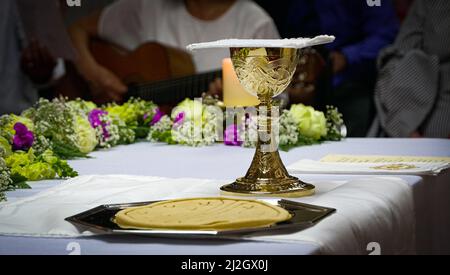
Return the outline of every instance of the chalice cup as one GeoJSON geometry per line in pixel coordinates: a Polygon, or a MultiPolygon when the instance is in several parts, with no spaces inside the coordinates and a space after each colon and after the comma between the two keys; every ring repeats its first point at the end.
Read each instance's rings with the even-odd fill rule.
{"type": "Polygon", "coordinates": [[[258,48],[237,47],[230,49],[231,58],[238,78],[243,87],[252,94],[258,97],[260,104],[257,108],[258,112],[258,137],[256,151],[250,167],[246,175],[232,183],[221,187],[222,194],[227,195],[259,196],[272,197],[299,197],[312,195],[315,191],[315,186],[301,181],[297,178],[289,175],[280,157],[278,150],[278,120],[279,108],[273,105],[273,98],[283,92],[289,85],[295,72],[301,50],[294,48],[272,48],[268,47],[258,48]]]}

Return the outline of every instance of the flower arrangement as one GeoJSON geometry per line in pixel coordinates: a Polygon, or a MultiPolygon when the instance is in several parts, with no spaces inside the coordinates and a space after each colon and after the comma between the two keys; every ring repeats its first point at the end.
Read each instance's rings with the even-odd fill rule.
{"type": "Polygon", "coordinates": [[[133,143],[137,139],[144,138],[148,135],[149,129],[149,124],[157,113],[158,107],[154,103],[139,99],[131,98],[129,101],[121,105],[115,104],[116,103],[109,104],[103,108],[108,114],[112,120],[113,124],[117,125],[119,132],[119,144],[124,144],[133,143]]]}
{"type": "Polygon", "coordinates": [[[0,201],[5,199],[3,192],[20,188],[30,188],[25,182],[46,179],[52,179],[58,176],[59,178],[73,177],[78,174],[70,167],[66,161],[57,156],[51,149],[52,145],[49,139],[38,132],[35,122],[29,118],[12,115],[5,115],[0,118],[0,190],[0,201]]]}
{"type": "Polygon", "coordinates": [[[218,109],[222,112],[220,109],[215,106],[203,104],[200,100],[185,99],[173,109],[171,116],[163,115],[157,113],[156,119],[151,123],[152,126],[147,137],[148,141],[165,142],[171,144],[179,144],[191,146],[203,146],[212,144],[220,139],[218,123],[220,117],[218,109]]]}
{"type": "Polygon", "coordinates": [[[345,127],[342,117],[337,108],[331,106],[327,106],[327,112],[325,113],[316,110],[312,107],[301,104],[296,105],[292,105],[290,110],[285,110],[280,117],[280,128],[279,145],[282,150],[288,150],[291,148],[305,145],[309,145],[323,142],[324,141],[338,141],[342,139],[341,128],[345,127]]]}
{"type": "MultiPolygon", "coordinates": [[[[280,149],[286,151],[292,148],[304,145],[309,145],[326,141],[337,141],[342,138],[341,129],[343,126],[342,114],[335,108],[328,105],[326,114],[311,107],[301,104],[291,106],[290,110],[283,110],[279,116],[276,130],[278,131],[277,140],[280,149]]],[[[224,133],[224,144],[232,146],[255,147],[257,142],[257,117],[255,113],[247,112],[238,123],[228,125],[224,133]]]]}
{"type": "MultiPolygon", "coordinates": [[[[129,144],[144,138],[152,142],[163,142],[169,144],[178,144],[190,146],[203,146],[222,141],[227,145],[234,146],[255,147],[257,139],[257,118],[255,113],[242,114],[241,118],[228,125],[223,124],[226,113],[213,101],[207,101],[186,99],[175,107],[170,115],[163,113],[156,105],[151,102],[133,98],[121,105],[113,103],[101,107],[91,102],[80,100],[69,101],[63,98],[51,100],[40,99],[33,108],[26,110],[20,115],[5,115],[0,117],[0,201],[6,199],[3,192],[19,188],[30,188],[25,182],[47,179],[75,177],[78,173],[69,166],[66,159],[85,157],[95,149],[108,148],[121,144],[129,144]]],[[[324,113],[303,105],[293,105],[290,110],[284,110],[279,117],[279,145],[281,149],[287,150],[293,147],[321,142],[328,140],[341,140],[342,115],[332,106],[324,113]]]]}
{"type": "MultiPolygon", "coordinates": [[[[171,116],[163,115],[157,115],[155,121],[150,124],[151,126],[147,140],[154,142],[164,142],[170,144],[181,144],[191,146],[199,146],[208,145],[223,140],[225,145],[234,146],[255,147],[257,142],[257,117],[254,111],[243,114],[239,121],[226,125],[222,133],[222,126],[224,113],[217,106],[204,104],[200,101],[186,99],[173,109],[171,116]]],[[[290,148],[318,143],[325,141],[337,141],[342,138],[341,131],[343,124],[342,116],[335,107],[328,106],[326,114],[311,107],[299,104],[292,105],[290,110],[284,110],[279,117],[278,134],[278,142],[281,150],[289,150],[290,148]]],[[[234,115],[239,112],[230,112],[234,115]]]]}

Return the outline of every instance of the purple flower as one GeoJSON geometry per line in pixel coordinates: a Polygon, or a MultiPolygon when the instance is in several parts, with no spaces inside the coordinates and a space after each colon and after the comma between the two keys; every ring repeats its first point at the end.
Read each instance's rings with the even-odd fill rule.
{"type": "Polygon", "coordinates": [[[25,125],[19,122],[18,122],[14,125],[14,129],[16,133],[13,137],[13,150],[20,150],[27,151],[28,149],[32,147],[34,140],[34,134],[30,131],[28,129],[25,125]]]}
{"type": "MultiPolygon", "coordinates": [[[[156,111],[156,113],[153,117],[151,123],[150,121],[150,126],[152,126],[159,122],[164,115],[164,113],[160,111],[159,107],[156,111]]],[[[146,114],[147,116],[148,118],[148,114],[146,114]]],[[[146,119],[145,117],[144,120],[146,119]]]]}
{"type": "Polygon", "coordinates": [[[175,116],[174,124],[182,124],[185,118],[185,112],[182,112],[178,113],[176,117],[175,116]]]}
{"type": "Polygon", "coordinates": [[[102,120],[102,117],[108,115],[108,112],[105,111],[100,109],[94,109],[88,114],[88,119],[91,125],[94,129],[101,126],[103,139],[105,140],[110,137],[110,133],[108,132],[107,128],[110,124],[110,122],[108,121],[102,120]]]}
{"type": "Polygon", "coordinates": [[[227,127],[224,133],[224,141],[225,145],[234,146],[241,146],[243,142],[239,140],[238,129],[237,125],[233,124],[227,127]]]}
{"type": "Polygon", "coordinates": [[[89,113],[88,118],[90,123],[93,128],[95,128],[101,125],[102,125],[101,117],[102,115],[106,115],[109,113],[105,111],[100,109],[94,109],[89,113]]]}

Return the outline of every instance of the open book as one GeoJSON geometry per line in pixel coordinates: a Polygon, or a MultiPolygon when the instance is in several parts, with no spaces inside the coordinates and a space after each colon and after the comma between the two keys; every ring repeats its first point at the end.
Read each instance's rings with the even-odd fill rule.
{"type": "Polygon", "coordinates": [[[410,156],[378,156],[374,155],[370,156],[356,155],[328,155],[319,161],[303,159],[288,166],[287,168],[289,172],[294,173],[336,174],[378,174],[417,175],[437,175],[444,170],[450,168],[450,158],[446,157],[432,157],[410,156]]]}

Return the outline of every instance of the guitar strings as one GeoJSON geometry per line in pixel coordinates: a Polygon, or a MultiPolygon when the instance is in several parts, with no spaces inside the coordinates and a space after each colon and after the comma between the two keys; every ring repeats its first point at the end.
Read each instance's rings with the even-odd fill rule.
{"type": "Polygon", "coordinates": [[[131,94],[134,94],[144,99],[158,101],[160,103],[172,102],[188,97],[200,96],[201,93],[205,92],[208,88],[209,83],[221,74],[221,71],[214,71],[201,74],[156,82],[150,82],[132,85],[133,89],[131,94]],[[203,88],[203,92],[199,90],[203,88]]]}
{"type": "Polygon", "coordinates": [[[138,84],[132,85],[135,87],[141,88],[139,87],[153,86],[157,87],[158,86],[162,86],[174,83],[178,83],[184,81],[186,81],[192,79],[203,79],[210,80],[220,75],[221,71],[216,71],[212,72],[209,72],[201,74],[190,76],[183,77],[155,82],[146,82],[138,84]]]}

